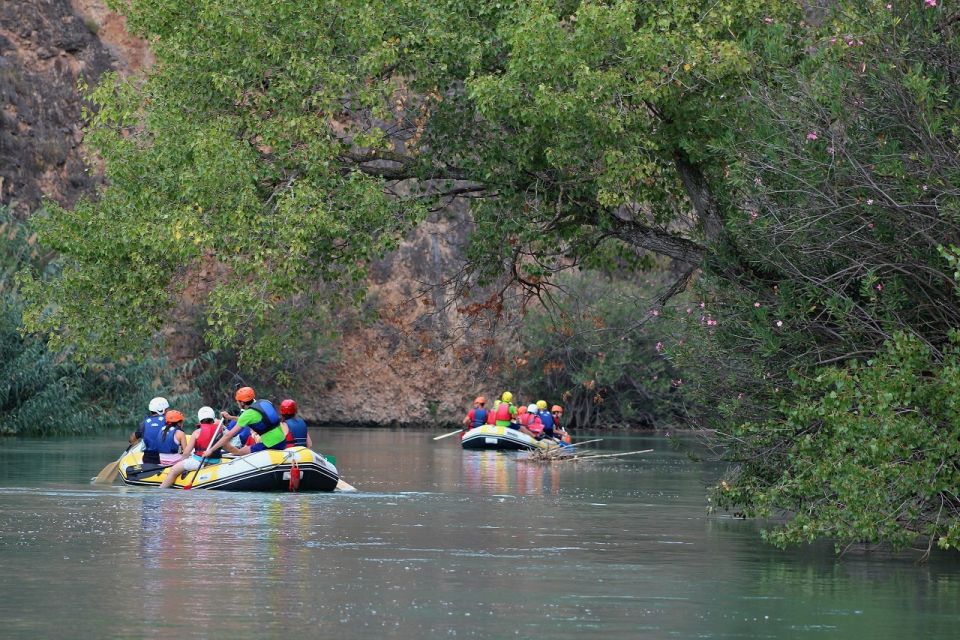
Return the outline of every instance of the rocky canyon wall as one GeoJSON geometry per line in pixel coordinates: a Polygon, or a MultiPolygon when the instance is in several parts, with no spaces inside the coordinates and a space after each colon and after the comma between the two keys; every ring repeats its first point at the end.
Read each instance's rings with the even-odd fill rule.
{"type": "MultiPolygon", "coordinates": [[[[424,286],[444,279],[459,269],[459,254],[472,226],[465,206],[454,206],[435,214],[406,238],[397,251],[371,267],[369,304],[374,305],[381,319],[353,327],[343,337],[337,365],[306,372],[292,391],[308,419],[344,425],[441,425],[459,421],[474,394],[495,394],[492,369],[477,344],[492,344],[490,334],[476,328],[464,333],[458,329],[461,319],[455,309],[447,307],[447,290],[424,286]]],[[[22,217],[36,210],[45,197],[69,206],[82,194],[92,194],[101,177],[85,163],[78,79],[92,85],[108,70],[129,75],[150,67],[152,60],[147,43],[126,33],[124,18],[108,10],[103,0],[4,0],[0,5],[0,91],[5,102],[0,120],[0,201],[22,217]]],[[[174,355],[178,360],[194,356],[203,348],[198,338],[184,337],[174,355]]],[[[214,274],[201,274],[185,303],[190,308],[212,283],[214,274]]]]}

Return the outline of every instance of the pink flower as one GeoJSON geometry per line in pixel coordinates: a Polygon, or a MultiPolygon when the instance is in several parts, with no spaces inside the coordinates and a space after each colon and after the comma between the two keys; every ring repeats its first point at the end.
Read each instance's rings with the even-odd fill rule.
{"type": "Polygon", "coordinates": [[[759,186],[762,185],[762,179],[758,176],[756,177],[755,177],[753,181],[755,185],[759,186]]]}
{"type": "Polygon", "coordinates": [[[659,316],[660,312],[658,309],[654,309],[650,311],[651,315],[655,317],[659,316]]]}
{"type": "Polygon", "coordinates": [[[708,319],[707,321],[707,325],[710,326],[716,326],[717,324],[717,320],[712,319],[708,319]]]}
{"type": "Polygon", "coordinates": [[[883,287],[882,283],[878,283],[875,287],[878,292],[882,292],[883,288],[883,287]]]}
{"type": "Polygon", "coordinates": [[[872,205],[874,202],[874,200],[872,199],[868,199],[866,202],[867,205],[872,205]]]}
{"type": "Polygon", "coordinates": [[[762,305],[758,302],[755,302],[753,306],[756,308],[758,308],[762,305]]]}
{"type": "Polygon", "coordinates": [[[742,393],[738,393],[737,398],[738,400],[742,400],[744,396],[745,395],[741,392],[742,393]]]}
{"type": "Polygon", "coordinates": [[[705,308],[705,302],[701,302],[700,301],[699,306],[701,309],[705,308]]]}
{"type": "Polygon", "coordinates": [[[776,324],[777,327],[782,327],[783,325],[783,324],[782,320],[777,320],[775,324],[776,324]]]}
{"type": "Polygon", "coordinates": [[[688,308],[690,307],[686,308],[686,312],[687,314],[691,314],[692,310],[692,308],[688,308]]]}
{"type": "Polygon", "coordinates": [[[664,348],[662,342],[657,342],[655,348],[658,353],[662,352],[664,348]]]}
{"type": "Polygon", "coordinates": [[[765,17],[764,19],[763,17],[763,22],[767,24],[771,24],[775,21],[770,17],[765,17]]]}
{"type": "Polygon", "coordinates": [[[922,185],[922,191],[926,191],[928,190],[928,186],[926,185],[922,185]]]}
{"type": "Polygon", "coordinates": [[[814,141],[818,139],[818,134],[814,131],[812,131],[807,133],[806,138],[809,141],[814,141]]]}
{"type": "Polygon", "coordinates": [[[870,222],[872,223],[868,223],[867,227],[872,230],[873,228],[874,230],[874,223],[870,222]]]}
{"type": "Polygon", "coordinates": [[[835,148],[832,146],[828,146],[826,150],[831,156],[835,154],[835,148]]]}
{"type": "Polygon", "coordinates": [[[937,5],[937,0],[925,0],[925,5],[929,8],[935,8],[937,5]]]}
{"type": "Polygon", "coordinates": [[[749,223],[752,224],[758,217],[758,213],[756,212],[751,212],[749,218],[749,223]]]}
{"type": "Polygon", "coordinates": [[[887,10],[891,10],[892,8],[892,4],[887,2],[886,7],[887,10]]]}
{"type": "Polygon", "coordinates": [[[682,379],[675,379],[677,380],[673,380],[672,383],[674,387],[679,387],[683,384],[682,379]]]}

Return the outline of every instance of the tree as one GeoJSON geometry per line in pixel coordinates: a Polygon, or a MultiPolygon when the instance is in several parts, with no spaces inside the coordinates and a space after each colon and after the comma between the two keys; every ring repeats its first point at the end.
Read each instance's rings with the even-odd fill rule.
{"type": "Polygon", "coordinates": [[[479,236],[504,240],[473,244],[474,272],[489,280],[505,270],[535,289],[552,270],[593,258],[601,245],[620,241],[637,250],[658,252],[696,268],[723,225],[709,181],[722,167],[713,150],[744,75],[769,52],[785,50],[783,29],[768,29],[763,17],[797,14],[794,4],[745,2],[597,3],[301,2],[129,0],[115,4],[128,15],[130,26],[151,42],[158,62],[145,79],[107,78],[93,93],[87,142],[105,161],[107,185],[95,198],[37,221],[40,239],[62,257],[62,274],[49,282],[25,276],[26,326],[49,337],[52,345],[72,344],[80,358],[91,353],[129,354],[145,348],[164,322],[171,303],[204,257],[219,261],[223,278],[209,300],[207,339],[212,346],[239,345],[241,357],[259,363],[282,351],[276,339],[277,304],[294,296],[307,296],[303,313],[309,313],[315,282],[343,283],[359,296],[366,261],[394,246],[397,236],[437,200],[468,194],[481,195],[474,208],[479,236]],[[95,309],[84,303],[88,298],[105,301],[95,309]]]}

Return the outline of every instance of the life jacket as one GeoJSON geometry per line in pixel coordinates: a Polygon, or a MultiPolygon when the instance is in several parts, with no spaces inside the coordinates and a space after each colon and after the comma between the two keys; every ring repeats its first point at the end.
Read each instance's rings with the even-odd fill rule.
{"type": "Polygon", "coordinates": [[[536,435],[539,435],[543,430],[543,425],[539,418],[539,414],[527,412],[517,417],[520,424],[536,435]]]}
{"type": "Polygon", "coordinates": [[[165,426],[160,432],[159,445],[158,452],[162,454],[171,454],[180,453],[180,444],[176,437],[178,429],[172,426],[167,427],[165,426]]]}
{"type": "Polygon", "coordinates": [[[488,411],[484,408],[474,408],[472,411],[472,427],[477,428],[486,424],[488,417],[488,411]]]}
{"type": "Polygon", "coordinates": [[[206,457],[211,460],[220,459],[222,452],[222,448],[207,455],[207,449],[212,442],[219,429],[220,425],[215,422],[213,423],[202,423],[198,425],[199,433],[194,445],[194,453],[202,457],[206,457]]]}
{"type": "Polygon", "coordinates": [[[285,441],[285,435],[280,425],[280,415],[269,400],[257,400],[250,406],[248,410],[252,410],[259,414],[262,419],[258,422],[247,425],[260,436],[261,443],[267,448],[278,448],[277,446],[285,441]]]}
{"type": "Polygon", "coordinates": [[[543,425],[543,431],[548,434],[552,434],[555,426],[555,422],[552,413],[546,410],[541,410],[538,415],[543,425]]]}
{"type": "Polygon", "coordinates": [[[286,419],[286,423],[289,431],[287,435],[287,447],[298,446],[307,446],[307,426],[304,420],[298,417],[291,417],[286,419]]]}
{"type": "Polygon", "coordinates": [[[165,425],[165,420],[163,416],[153,415],[148,415],[144,420],[142,426],[142,437],[144,445],[144,453],[157,453],[160,451],[161,439],[161,432],[165,425]]]}
{"type": "Polygon", "coordinates": [[[513,416],[511,411],[512,405],[506,402],[502,402],[497,408],[495,418],[497,426],[508,426],[513,420],[513,416]]]}
{"type": "Polygon", "coordinates": [[[488,425],[495,425],[496,423],[495,414],[495,410],[487,410],[486,423],[488,425]]]}

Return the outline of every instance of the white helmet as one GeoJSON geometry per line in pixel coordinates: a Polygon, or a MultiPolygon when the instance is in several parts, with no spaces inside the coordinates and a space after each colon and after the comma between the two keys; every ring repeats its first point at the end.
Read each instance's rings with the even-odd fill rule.
{"type": "Polygon", "coordinates": [[[531,404],[527,407],[527,411],[530,413],[538,413],[538,408],[536,404],[534,403],[535,404],[531,404]]]}
{"type": "Polygon", "coordinates": [[[201,423],[205,419],[215,419],[215,413],[214,409],[208,406],[204,406],[199,409],[198,414],[198,419],[201,423]]]}
{"type": "Polygon", "coordinates": [[[161,414],[166,411],[169,407],[169,403],[166,398],[162,397],[154,397],[149,403],[148,408],[152,413],[161,414]]]}

